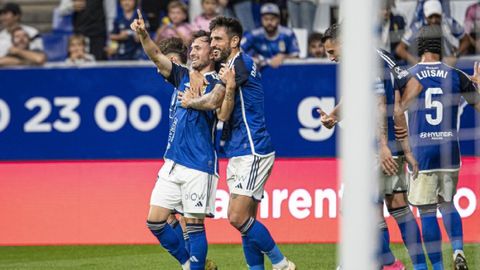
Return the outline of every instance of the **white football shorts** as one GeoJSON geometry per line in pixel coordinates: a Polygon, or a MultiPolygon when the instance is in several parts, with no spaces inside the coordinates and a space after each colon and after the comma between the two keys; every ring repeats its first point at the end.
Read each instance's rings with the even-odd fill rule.
{"type": "Polygon", "coordinates": [[[230,158],[227,167],[227,183],[231,194],[244,195],[252,198],[257,201],[261,201],[264,191],[264,187],[273,167],[275,156],[274,154],[263,157],[252,155],[239,156],[230,158]]]}
{"type": "Polygon", "coordinates": [[[151,195],[150,204],[173,210],[182,213],[188,218],[197,218],[203,215],[213,217],[215,210],[216,193],[218,181],[218,177],[204,172],[186,167],[167,159],[159,171],[157,181],[151,195]]]}

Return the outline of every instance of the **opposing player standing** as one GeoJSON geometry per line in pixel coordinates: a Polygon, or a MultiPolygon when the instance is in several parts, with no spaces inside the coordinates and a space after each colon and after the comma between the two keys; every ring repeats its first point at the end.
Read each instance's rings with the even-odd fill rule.
{"type": "MultiPolygon", "coordinates": [[[[139,19],[131,23],[131,28],[138,34],[145,52],[156,65],[160,74],[177,88],[173,95],[170,110],[170,127],[166,151],[164,156],[165,162],[158,174],[158,178],[152,193],[147,221],[147,226],[165,249],[181,264],[183,269],[205,270],[205,263],[208,248],[204,224],[205,216],[213,215],[214,211],[215,196],[218,178],[216,153],[214,146],[214,133],[216,122],[215,111],[198,111],[191,109],[184,109],[176,102],[177,94],[184,91],[189,85],[189,69],[173,63],[164,55],[150,38],[139,11],[139,19]],[[180,238],[171,227],[167,225],[167,219],[174,209],[184,214],[187,223],[186,227],[190,242],[190,255],[181,243],[180,238]]],[[[224,88],[219,82],[218,78],[214,70],[214,64],[211,58],[210,38],[207,32],[199,31],[194,35],[190,55],[192,69],[196,70],[202,74],[209,83],[203,90],[207,93],[216,88],[224,88]]],[[[227,79],[227,88],[233,80],[227,79]]]]}
{"type": "Polygon", "coordinates": [[[223,99],[212,93],[199,98],[182,100],[182,104],[187,108],[202,109],[211,109],[211,105],[217,107],[222,106],[222,110],[231,111],[219,119],[227,122],[231,132],[224,145],[224,149],[229,161],[227,171],[227,182],[231,193],[228,212],[228,217],[231,224],[241,233],[244,252],[249,269],[259,270],[264,269],[264,254],[268,256],[272,263],[274,269],[292,270],[296,268],[294,263],[288,260],[280,251],[268,230],[260,221],[256,220],[258,205],[263,196],[264,186],[271,172],[274,161],[275,155],[270,136],[266,128],[264,110],[264,94],[259,73],[252,58],[245,54],[240,52],[240,43],[243,31],[242,27],[238,20],[219,16],[210,23],[211,37],[211,46],[214,51],[215,62],[225,64],[220,74],[233,69],[236,75],[235,79],[237,88],[233,91],[227,90],[223,99]]]}
{"type": "MultiPolygon", "coordinates": [[[[454,270],[468,270],[467,262],[463,250],[463,231],[461,218],[453,203],[453,198],[456,192],[461,161],[457,128],[458,120],[458,110],[462,97],[479,112],[480,110],[480,95],[475,85],[466,74],[441,62],[442,42],[442,30],[440,26],[433,25],[423,27],[420,31],[418,39],[418,52],[422,61],[409,70],[423,86],[418,89],[406,89],[402,96],[399,109],[394,115],[401,115],[409,108],[409,130],[412,141],[413,151],[419,162],[419,176],[410,180],[408,199],[411,204],[417,206],[420,212],[424,244],[434,270],[444,269],[442,257],[441,234],[436,214],[438,208],[442,215],[443,222],[453,248],[454,270]]],[[[480,79],[477,63],[473,78],[477,83],[480,79]]]]}
{"type": "MultiPolygon", "coordinates": [[[[380,114],[378,131],[379,151],[379,160],[383,173],[379,175],[380,195],[384,200],[390,213],[395,219],[402,234],[402,238],[411,258],[414,269],[419,270],[427,269],[426,261],[422,247],[419,228],[413,215],[408,206],[406,198],[407,185],[404,172],[405,162],[416,166],[417,163],[410,149],[408,138],[402,138],[401,143],[395,142],[394,133],[394,127],[393,110],[395,102],[398,102],[400,96],[399,89],[418,87],[418,82],[411,80],[408,73],[397,66],[391,55],[382,50],[377,50],[377,54],[382,64],[382,71],[375,85],[375,91],[380,114]]],[[[404,264],[395,258],[389,246],[390,238],[387,225],[382,215],[379,226],[382,235],[380,262],[385,270],[405,269],[404,264]]],[[[323,41],[327,53],[331,61],[338,62],[340,58],[340,50],[341,42],[339,38],[340,30],[339,25],[332,25],[325,33],[323,41]]],[[[338,114],[340,113],[341,101],[329,116],[321,110],[322,122],[327,128],[332,128],[339,120],[338,114]]],[[[404,114],[399,116],[394,120],[401,125],[400,129],[407,130],[404,114]]],[[[379,208],[383,211],[383,199],[379,203],[379,208]]]]}

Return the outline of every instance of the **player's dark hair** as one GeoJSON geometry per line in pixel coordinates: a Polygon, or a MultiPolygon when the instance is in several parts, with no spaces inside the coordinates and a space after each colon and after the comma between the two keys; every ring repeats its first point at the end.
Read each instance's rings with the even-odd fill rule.
{"type": "Polygon", "coordinates": [[[333,24],[326,30],[321,40],[323,44],[324,43],[331,38],[332,41],[336,41],[339,37],[340,33],[340,25],[338,24],[333,24]]]}
{"type": "Polygon", "coordinates": [[[215,28],[220,27],[224,27],[229,37],[231,38],[234,36],[238,36],[241,40],[243,33],[243,28],[241,24],[237,19],[225,17],[223,16],[218,16],[210,22],[209,28],[212,32],[215,28]]]}
{"type": "Polygon", "coordinates": [[[323,37],[323,34],[316,32],[314,32],[310,34],[308,38],[308,45],[312,44],[311,43],[319,41],[323,43],[322,41],[323,37]]]}
{"type": "Polygon", "coordinates": [[[418,54],[420,56],[427,52],[438,54],[441,56],[442,54],[442,31],[441,26],[437,25],[426,25],[428,26],[423,26],[420,30],[417,38],[418,54]]]}
{"type": "Polygon", "coordinates": [[[164,39],[160,41],[158,45],[160,50],[162,54],[166,55],[167,54],[174,53],[179,55],[180,60],[184,65],[187,61],[188,53],[188,49],[181,38],[173,37],[172,38],[164,39]]]}
{"type": "Polygon", "coordinates": [[[211,33],[203,30],[198,30],[200,31],[197,31],[192,34],[192,40],[191,38],[192,43],[195,39],[202,38],[206,38],[206,42],[210,43],[211,39],[210,34],[211,33]]]}

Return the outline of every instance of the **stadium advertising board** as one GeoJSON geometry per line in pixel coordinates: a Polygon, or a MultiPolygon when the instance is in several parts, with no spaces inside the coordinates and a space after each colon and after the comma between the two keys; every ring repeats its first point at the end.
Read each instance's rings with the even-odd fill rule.
{"type": "MultiPolygon", "coordinates": [[[[104,244],[156,243],[156,239],[152,237],[145,224],[150,194],[156,179],[156,174],[163,161],[159,160],[145,161],[38,162],[8,163],[0,163],[0,211],[2,218],[0,225],[0,245],[104,244]]],[[[338,223],[341,216],[340,210],[341,196],[337,181],[337,169],[338,163],[336,159],[281,159],[277,160],[270,179],[266,187],[266,193],[260,207],[259,217],[269,228],[277,241],[284,243],[334,242],[338,240],[338,223]]],[[[465,242],[480,242],[480,235],[478,229],[480,222],[480,158],[464,158],[460,177],[459,190],[454,200],[464,221],[465,242]]],[[[207,220],[207,232],[210,243],[239,243],[240,239],[237,231],[230,226],[226,217],[228,195],[225,179],[226,160],[220,163],[221,171],[216,206],[216,219],[207,220]]],[[[389,218],[392,239],[397,242],[401,240],[396,224],[389,218]]],[[[449,239],[444,235],[444,240],[449,239]]]]}
{"type": "MultiPolygon", "coordinates": [[[[21,69],[3,70],[0,74],[0,160],[54,160],[131,159],[161,158],[167,141],[168,111],[172,91],[172,87],[156,74],[155,69],[149,66],[131,67],[21,69]]],[[[332,110],[336,102],[336,66],[331,64],[315,65],[287,65],[277,69],[268,69],[263,71],[263,81],[266,94],[265,103],[267,123],[278,156],[287,157],[336,157],[335,129],[330,130],[321,126],[319,114],[314,110],[319,107],[328,112],[332,110]]],[[[469,127],[474,125],[473,111],[467,108],[462,118],[462,125],[469,127]]],[[[475,148],[472,141],[466,140],[463,154],[472,155],[475,148]]]]}

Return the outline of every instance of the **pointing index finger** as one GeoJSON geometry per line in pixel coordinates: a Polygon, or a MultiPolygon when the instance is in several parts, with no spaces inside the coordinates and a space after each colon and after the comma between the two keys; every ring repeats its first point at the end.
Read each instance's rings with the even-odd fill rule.
{"type": "Polygon", "coordinates": [[[137,14],[139,19],[142,20],[143,20],[143,17],[141,12],[140,9],[137,9],[137,14]]]}

